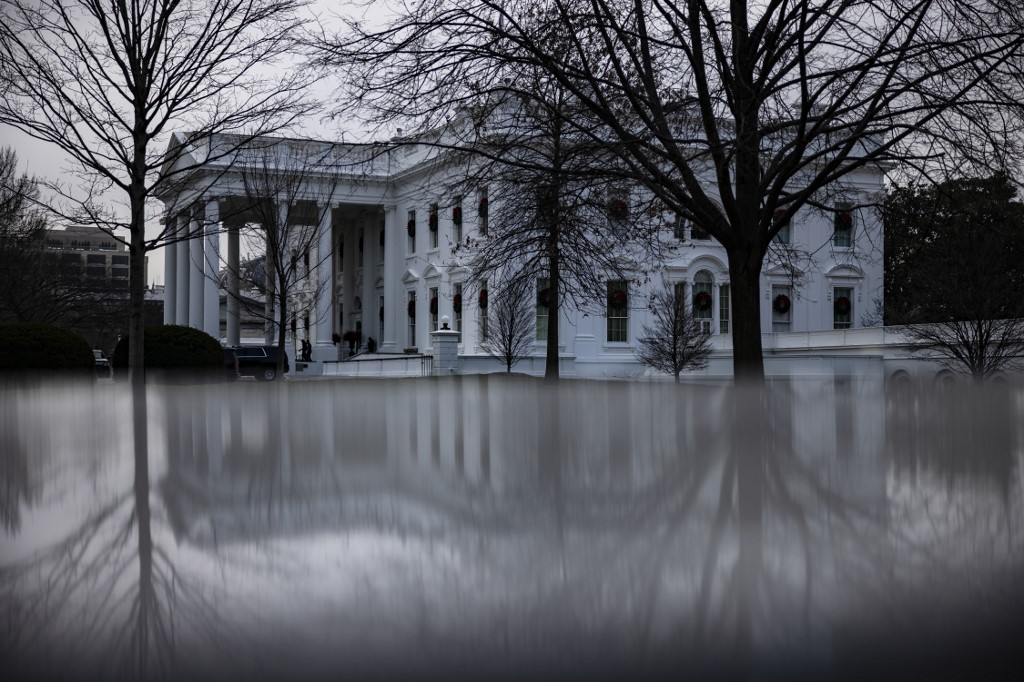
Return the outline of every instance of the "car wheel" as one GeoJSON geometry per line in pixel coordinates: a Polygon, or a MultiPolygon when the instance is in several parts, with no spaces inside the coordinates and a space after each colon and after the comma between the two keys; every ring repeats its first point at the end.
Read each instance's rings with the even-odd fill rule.
{"type": "Polygon", "coordinates": [[[277,373],[276,368],[269,368],[264,368],[259,376],[264,381],[272,381],[276,379],[277,373]]]}

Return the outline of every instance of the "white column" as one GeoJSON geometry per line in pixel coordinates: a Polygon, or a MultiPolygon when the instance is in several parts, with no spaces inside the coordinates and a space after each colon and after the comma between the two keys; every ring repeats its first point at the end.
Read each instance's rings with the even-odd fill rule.
{"type": "Polygon", "coordinates": [[[239,227],[236,223],[228,227],[227,236],[228,265],[227,284],[227,343],[231,346],[240,346],[239,293],[240,288],[239,279],[240,255],[239,242],[239,227]]]}
{"type": "Polygon", "coordinates": [[[189,291],[188,326],[197,329],[203,329],[203,303],[204,261],[202,231],[203,214],[196,208],[190,213],[189,234],[189,291]]]}
{"type": "MultiPolygon", "coordinates": [[[[163,321],[165,325],[174,324],[176,320],[176,284],[177,272],[176,267],[177,245],[172,242],[164,246],[165,265],[164,270],[164,312],[163,321]]],[[[177,216],[169,215],[166,219],[166,239],[173,240],[177,233],[177,216]]]]}
{"type": "Polygon", "coordinates": [[[336,358],[337,354],[331,339],[334,315],[333,308],[333,255],[332,222],[333,206],[329,204],[321,208],[322,212],[318,229],[317,270],[317,289],[315,326],[317,359],[336,358]]]}
{"type": "Polygon", "coordinates": [[[379,351],[386,353],[398,353],[401,349],[397,341],[404,329],[398,329],[398,312],[404,312],[405,308],[402,298],[403,289],[399,280],[399,259],[403,242],[404,232],[398,229],[396,204],[384,206],[385,215],[384,278],[384,299],[385,303],[384,328],[379,351]]]}
{"type": "Polygon", "coordinates": [[[361,317],[363,334],[361,343],[365,344],[370,336],[373,336],[379,341],[375,331],[377,314],[375,286],[376,259],[374,248],[376,241],[375,231],[372,226],[378,219],[375,212],[370,216],[363,215],[360,219],[359,232],[357,232],[357,258],[362,258],[362,289],[359,293],[362,300],[362,313],[361,317]],[[363,236],[363,251],[359,254],[358,245],[358,236],[360,232],[363,236]]]}
{"type": "Polygon", "coordinates": [[[219,199],[212,199],[207,202],[205,208],[205,236],[204,255],[203,326],[204,331],[215,339],[220,339],[220,308],[219,304],[220,292],[219,278],[220,262],[220,232],[219,199]]]}
{"type": "Polygon", "coordinates": [[[175,245],[176,255],[176,303],[175,324],[184,326],[188,324],[189,310],[189,241],[187,237],[189,228],[188,219],[188,213],[178,214],[176,221],[177,229],[176,233],[178,240],[175,245]]]}

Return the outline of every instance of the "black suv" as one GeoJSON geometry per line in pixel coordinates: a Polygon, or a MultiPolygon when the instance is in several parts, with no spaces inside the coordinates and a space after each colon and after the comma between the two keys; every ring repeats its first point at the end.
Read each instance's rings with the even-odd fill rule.
{"type": "MultiPolygon", "coordinates": [[[[261,381],[274,381],[277,377],[277,366],[278,350],[276,346],[238,346],[233,348],[238,361],[238,371],[241,376],[252,376],[261,381]]],[[[288,356],[285,352],[284,363],[284,371],[288,372],[290,368],[288,356]]]]}

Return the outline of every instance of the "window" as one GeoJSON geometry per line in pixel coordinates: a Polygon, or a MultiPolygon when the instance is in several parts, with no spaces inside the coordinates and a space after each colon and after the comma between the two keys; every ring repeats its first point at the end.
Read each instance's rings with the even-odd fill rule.
{"type": "Polygon", "coordinates": [[[548,285],[548,278],[537,279],[536,328],[536,340],[543,341],[547,340],[549,314],[550,292],[548,285]]]}
{"type": "Polygon", "coordinates": [[[87,257],[87,265],[95,265],[97,264],[101,265],[105,265],[106,261],[106,256],[102,255],[98,255],[89,254],[87,257]]]}
{"type": "Polygon", "coordinates": [[[112,277],[120,279],[127,279],[129,276],[129,272],[128,268],[116,267],[112,269],[112,277]]]}
{"type": "Polygon", "coordinates": [[[787,245],[791,243],[791,216],[788,209],[779,209],[775,211],[773,220],[776,226],[781,226],[773,239],[774,243],[787,245]]]}
{"type": "Polygon", "coordinates": [[[772,285],[772,332],[785,332],[790,331],[792,315],[791,308],[792,304],[791,299],[791,286],[772,285]]]}
{"type": "Polygon", "coordinates": [[[853,287],[834,287],[833,292],[834,329],[847,329],[852,327],[853,311],[853,287]]]}
{"type": "Polygon", "coordinates": [[[674,238],[679,241],[686,241],[686,230],[688,226],[688,223],[685,218],[680,215],[676,215],[673,227],[674,238]]]}
{"type": "Polygon", "coordinates": [[[714,298],[713,293],[713,279],[711,273],[705,270],[701,270],[694,276],[693,291],[693,311],[694,317],[704,331],[711,332],[712,328],[714,298]]]}
{"type": "Polygon", "coordinates": [[[416,235],[416,213],[414,209],[408,212],[407,224],[408,246],[408,253],[415,253],[416,247],[415,237],[416,235]]]}
{"type": "Polygon", "coordinates": [[[478,231],[480,236],[485,236],[488,234],[489,222],[489,204],[487,188],[485,187],[480,190],[478,194],[478,203],[477,207],[478,223],[478,231]]]}
{"type": "Polygon", "coordinates": [[[629,217],[629,207],[627,193],[621,190],[613,190],[609,195],[608,199],[607,212],[611,234],[620,239],[626,235],[629,217]]]}
{"type": "Polygon", "coordinates": [[[410,347],[416,347],[416,296],[414,291],[409,291],[407,297],[408,333],[408,342],[410,347]]]}
{"type": "Polygon", "coordinates": [[[452,235],[453,243],[456,245],[460,244],[462,240],[462,199],[457,197],[453,203],[451,218],[452,220],[452,235]]]}
{"type": "Polygon", "coordinates": [[[460,334],[460,340],[461,342],[462,320],[462,295],[463,287],[461,283],[457,283],[453,285],[453,330],[460,334]]]}
{"type": "Polygon", "coordinates": [[[854,214],[851,206],[847,204],[840,204],[837,209],[834,215],[834,227],[832,241],[835,248],[848,248],[852,247],[854,220],[854,214]]]}
{"type": "Polygon", "coordinates": [[[626,343],[628,339],[628,282],[620,280],[614,280],[607,283],[607,342],[612,343],[626,343]]]}
{"type": "Polygon", "coordinates": [[[438,287],[431,287],[428,291],[430,329],[436,331],[438,328],[438,312],[439,308],[438,291],[438,287]]]}
{"type": "Polygon", "coordinates": [[[730,312],[730,284],[724,284],[719,287],[719,332],[722,334],[730,334],[730,321],[731,317],[730,312]]]}
{"type": "Polygon", "coordinates": [[[118,265],[129,266],[129,256],[116,255],[111,257],[111,261],[113,265],[118,265]]]}
{"type": "Polygon", "coordinates": [[[478,305],[480,324],[480,338],[485,341],[488,339],[489,331],[489,319],[487,311],[488,301],[488,284],[486,279],[481,282],[481,287],[478,298],[478,305]]]}
{"type": "Polygon", "coordinates": [[[428,218],[429,240],[429,248],[434,249],[438,249],[439,215],[439,207],[437,203],[432,203],[429,208],[428,218]]]}

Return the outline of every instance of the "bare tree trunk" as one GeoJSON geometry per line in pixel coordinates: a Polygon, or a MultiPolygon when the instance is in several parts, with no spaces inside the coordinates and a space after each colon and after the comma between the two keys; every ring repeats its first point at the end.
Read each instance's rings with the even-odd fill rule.
{"type": "Polygon", "coordinates": [[[145,304],[145,262],[146,258],[145,239],[145,205],[144,190],[138,182],[131,187],[131,212],[129,256],[129,377],[132,382],[145,380],[144,360],[145,324],[144,308],[145,304]]]}
{"type": "Polygon", "coordinates": [[[761,382],[764,378],[764,369],[761,342],[760,285],[760,274],[761,262],[755,253],[755,249],[751,248],[745,252],[729,249],[728,254],[732,298],[733,322],[733,351],[734,373],[736,381],[748,381],[761,382]]]}
{"type": "Polygon", "coordinates": [[[549,279],[549,308],[546,347],[545,380],[557,380],[559,376],[559,333],[560,299],[559,293],[560,287],[560,273],[558,256],[556,251],[550,262],[549,279]]]}

